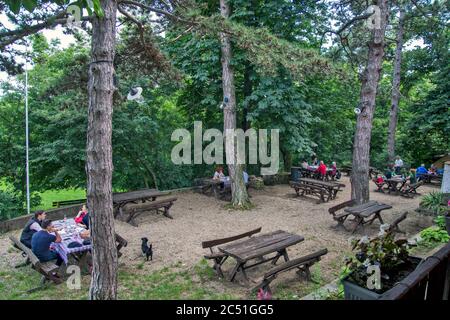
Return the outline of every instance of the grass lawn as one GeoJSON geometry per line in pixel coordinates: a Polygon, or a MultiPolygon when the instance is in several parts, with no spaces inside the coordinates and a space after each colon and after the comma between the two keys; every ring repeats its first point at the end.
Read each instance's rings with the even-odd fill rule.
{"type": "MultiPolygon", "coordinates": [[[[206,261],[202,260],[198,264],[191,268],[182,267],[181,263],[176,264],[148,274],[138,274],[141,266],[119,268],[118,278],[119,282],[118,293],[118,298],[126,300],[152,300],[164,299],[168,300],[185,299],[237,299],[233,295],[208,288],[203,284],[215,277],[213,269],[208,266],[206,261]]],[[[6,271],[0,271],[0,298],[8,300],[24,299],[29,300],[84,300],[88,298],[88,294],[90,282],[90,276],[83,276],[81,280],[81,289],[69,289],[65,282],[59,285],[48,284],[40,290],[30,293],[26,292],[39,286],[40,275],[28,266],[14,270],[6,271]]]]}
{"type": "MultiPolygon", "coordinates": [[[[37,206],[32,207],[31,210],[34,211],[40,209],[47,210],[52,208],[52,202],[55,201],[73,200],[86,198],[86,191],[83,189],[62,189],[60,190],[48,190],[44,192],[38,193],[41,198],[41,203],[37,206]]],[[[5,190],[9,189],[9,185],[5,182],[0,180],[0,190],[5,190]]]]}
{"type": "Polygon", "coordinates": [[[41,198],[41,204],[38,206],[31,209],[34,210],[41,209],[46,210],[52,208],[52,202],[55,201],[73,200],[86,198],[86,194],[85,190],[81,189],[63,189],[61,190],[50,190],[40,193],[39,194],[41,198]]]}

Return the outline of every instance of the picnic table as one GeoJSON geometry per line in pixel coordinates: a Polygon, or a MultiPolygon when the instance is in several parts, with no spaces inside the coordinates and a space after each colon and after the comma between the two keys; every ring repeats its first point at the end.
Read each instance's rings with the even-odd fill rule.
{"type": "Polygon", "coordinates": [[[393,192],[397,194],[401,192],[402,188],[403,188],[407,181],[407,179],[394,177],[395,178],[386,179],[385,181],[388,187],[388,192],[390,195],[392,191],[393,192]]]}
{"type": "Polygon", "coordinates": [[[141,189],[143,190],[130,191],[132,192],[113,193],[114,217],[117,217],[118,214],[123,215],[122,208],[129,203],[133,203],[137,204],[139,201],[143,203],[147,201],[155,201],[157,197],[164,195],[165,194],[156,189],[141,189]]]}
{"type": "Polygon", "coordinates": [[[426,173],[424,174],[419,175],[419,179],[422,180],[426,183],[427,183],[431,184],[433,180],[435,180],[439,183],[441,183],[443,178],[443,175],[435,174],[426,173]]]}
{"type": "Polygon", "coordinates": [[[304,237],[280,230],[273,232],[249,238],[245,240],[231,243],[223,246],[219,246],[218,250],[223,253],[227,257],[231,257],[236,260],[236,264],[230,274],[229,281],[233,281],[238,271],[241,271],[245,279],[249,281],[245,270],[270,261],[275,264],[282,255],[285,261],[290,261],[287,252],[287,247],[291,246],[303,241],[304,237]],[[264,255],[276,254],[273,256],[265,259],[264,255]],[[257,259],[258,261],[249,264],[249,261],[257,259]]]}
{"type": "Polygon", "coordinates": [[[301,178],[297,181],[291,181],[290,186],[296,190],[297,195],[300,195],[300,190],[302,190],[301,195],[307,194],[311,194],[319,196],[322,202],[328,201],[336,198],[338,191],[340,191],[341,187],[345,187],[345,184],[335,182],[331,181],[324,181],[315,179],[307,178],[301,178]],[[327,198],[324,197],[327,195],[327,198]]]}
{"type": "Polygon", "coordinates": [[[352,232],[353,234],[359,226],[363,226],[366,224],[372,224],[374,220],[379,219],[380,224],[384,224],[381,215],[381,211],[392,208],[392,206],[382,203],[375,201],[369,201],[369,202],[359,205],[351,207],[344,209],[347,215],[353,215],[355,223],[352,232]]]}
{"type": "Polygon", "coordinates": [[[198,179],[196,180],[196,184],[200,189],[203,194],[210,195],[214,195],[216,199],[222,199],[226,194],[231,193],[231,181],[228,179],[220,180],[209,178],[201,178],[203,179],[198,179]]]}
{"type": "Polygon", "coordinates": [[[82,227],[78,226],[75,222],[73,218],[65,220],[57,220],[52,223],[53,226],[61,230],[58,232],[63,240],[59,243],[52,243],[51,248],[55,250],[60,256],[66,265],[68,264],[70,256],[76,253],[80,253],[81,254],[78,264],[82,267],[86,267],[87,263],[86,259],[88,251],[92,249],[92,244],[83,244],[83,240],[80,235],[81,232],[87,230],[82,227]],[[69,247],[70,243],[75,243],[79,245],[76,247],[69,247]]]}

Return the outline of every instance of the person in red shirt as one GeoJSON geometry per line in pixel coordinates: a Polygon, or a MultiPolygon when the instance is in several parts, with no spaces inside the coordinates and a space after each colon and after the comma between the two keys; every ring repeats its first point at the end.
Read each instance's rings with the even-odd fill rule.
{"type": "Polygon", "coordinates": [[[84,216],[88,213],[86,205],[83,205],[81,210],[80,210],[75,218],[76,219],[74,219],[77,224],[82,224],[84,216]]]}
{"type": "Polygon", "coordinates": [[[322,179],[325,178],[327,172],[327,168],[323,161],[320,161],[320,163],[318,169],[317,168],[316,172],[319,173],[322,179]]]}

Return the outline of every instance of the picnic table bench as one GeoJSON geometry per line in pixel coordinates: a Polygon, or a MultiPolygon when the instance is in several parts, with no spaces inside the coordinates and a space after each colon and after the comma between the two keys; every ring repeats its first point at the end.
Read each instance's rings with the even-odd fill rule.
{"type": "Polygon", "coordinates": [[[338,222],[337,226],[341,226],[345,228],[344,223],[349,216],[354,216],[354,226],[352,230],[352,234],[356,231],[359,226],[363,226],[366,224],[372,224],[374,220],[378,219],[380,222],[380,224],[385,224],[384,223],[381,217],[381,211],[392,208],[392,206],[374,201],[370,201],[363,204],[354,206],[355,203],[352,199],[329,209],[329,213],[332,215],[334,220],[338,222]],[[344,208],[344,212],[340,213],[336,212],[344,208]]]}
{"type": "Polygon", "coordinates": [[[62,283],[62,279],[54,275],[54,274],[59,268],[54,261],[40,262],[39,260],[29,247],[27,247],[23,244],[14,236],[10,236],[9,238],[12,242],[13,246],[20,250],[26,258],[28,262],[25,264],[31,263],[33,269],[40,273],[42,276],[41,285],[48,281],[54,282],[54,283],[58,284],[62,283]]]}
{"type": "MultiPolygon", "coordinates": [[[[26,247],[20,240],[13,236],[10,236],[9,238],[15,248],[21,251],[23,255],[26,259],[25,263],[23,263],[15,267],[21,267],[26,265],[31,264],[32,268],[38,272],[42,275],[41,286],[45,284],[45,282],[50,281],[56,284],[61,284],[64,280],[59,277],[55,276],[55,273],[61,268],[56,265],[54,260],[46,262],[40,262],[39,260],[30,248],[26,247]]],[[[115,233],[115,240],[117,244],[116,250],[117,248],[118,258],[123,254],[120,251],[122,247],[127,247],[127,241],[122,237],[119,234],[115,233]]],[[[86,259],[77,259],[80,265],[80,266],[86,262],[86,259]]]]}
{"type": "Polygon", "coordinates": [[[298,269],[297,273],[302,276],[308,281],[312,281],[310,270],[310,267],[320,260],[322,256],[328,253],[328,250],[325,248],[305,256],[290,260],[272,269],[265,273],[261,280],[259,284],[251,290],[257,290],[261,288],[267,292],[271,292],[270,285],[271,282],[276,279],[279,274],[285,272],[289,271],[293,269],[298,269]]]}
{"type": "Polygon", "coordinates": [[[113,193],[113,197],[114,217],[116,217],[119,215],[123,215],[123,210],[122,212],[124,206],[130,203],[136,204],[140,202],[140,203],[144,203],[148,201],[154,201],[160,196],[166,194],[156,189],[143,189],[139,190],[128,192],[113,193]]]}
{"type": "Polygon", "coordinates": [[[53,201],[52,203],[52,207],[54,207],[58,208],[62,206],[66,206],[73,205],[77,204],[86,203],[86,199],[74,199],[76,200],[71,200],[57,201],[53,201]]]}
{"type": "Polygon", "coordinates": [[[287,263],[289,259],[287,252],[287,247],[294,245],[304,240],[305,239],[301,236],[293,234],[280,230],[250,238],[246,240],[236,242],[226,245],[218,247],[218,250],[226,256],[234,258],[236,260],[236,264],[230,275],[229,280],[233,281],[238,271],[241,271],[246,281],[249,281],[245,270],[270,261],[275,264],[282,255],[287,263]],[[264,257],[271,254],[275,254],[268,258],[264,257]],[[249,262],[256,259],[257,261],[249,264],[249,262]]]}
{"type": "Polygon", "coordinates": [[[162,213],[166,217],[172,219],[174,218],[168,213],[173,204],[177,200],[176,196],[162,199],[143,203],[136,204],[130,203],[123,207],[120,214],[122,219],[126,222],[134,226],[138,226],[134,219],[140,214],[154,210],[158,213],[162,213]]]}
{"type": "Polygon", "coordinates": [[[419,176],[419,179],[424,181],[425,183],[432,184],[432,181],[435,180],[439,183],[442,183],[443,177],[443,175],[437,174],[424,173],[419,176]]]}
{"type": "Polygon", "coordinates": [[[328,181],[324,181],[308,178],[301,178],[297,181],[290,181],[290,186],[295,189],[298,196],[308,194],[314,195],[320,198],[321,202],[325,202],[336,198],[337,194],[341,189],[341,187],[345,187],[345,184],[334,182],[328,181]]]}

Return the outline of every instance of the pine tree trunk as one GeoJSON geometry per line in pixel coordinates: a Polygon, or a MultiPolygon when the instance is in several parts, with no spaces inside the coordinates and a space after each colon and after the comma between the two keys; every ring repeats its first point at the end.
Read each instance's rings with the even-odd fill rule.
{"type": "Polygon", "coordinates": [[[108,300],[117,298],[117,267],[118,261],[115,243],[115,235],[112,196],[112,172],[113,168],[111,139],[112,129],[113,94],[115,90],[113,82],[114,68],[113,63],[115,52],[115,31],[117,1],[102,0],[101,4],[104,14],[102,18],[94,18],[92,22],[92,37],[91,60],[88,85],[89,99],[87,141],[87,158],[86,162],[87,182],[87,204],[90,214],[90,226],[92,241],[93,271],[89,295],[91,300],[108,300]]]}
{"type": "Polygon", "coordinates": [[[369,44],[368,58],[366,68],[363,75],[360,96],[360,107],[362,112],[358,115],[354,143],[352,171],[351,183],[352,185],[352,198],[358,203],[363,203],[369,201],[369,175],[370,147],[372,123],[374,113],[378,82],[382,68],[382,64],[384,53],[384,38],[388,15],[387,0],[378,0],[376,3],[380,9],[381,13],[380,29],[372,29],[372,38],[369,44]]]}
{"type": "MultiPolygon", "coordinates": [[[[234,72],[230,64],[232,57],[232,52],[230,38],[225,32],[220,34],[222,59],[221,60],[222,66],[222,82],[224,99],[229,99],[223,110],[224,114],[225,148],[226,159],[234,159],[233,163],[228,163],[228,169],[231,180],[232,200],[232,206],[238,208],[244,208],[250,204],[248,195],[243,178],[243,166],[238,164],[237,163],[237,148],[230,148],[230,143],[232,143],[236,146],[235,141],[227,143],[226,130],[236,130],[236,102],[234,78],[234,72]]],[[[220,0],[220,11],[222,16],[226,19],[230,16],[230,8],[227,0],[220,0]]]]}
{"type": "Polygon", "coordinates": [[[395,139],[399,108],[400,92],[401,68],[402,57],[403,37],[404,11],[400,8],[400,13],[399,20],[396,43],[396,48],[394,64],[394,68],[392,88],[391,106],[389,127],[388,136],[387,147],[389,162],[392,163],[395,157],[395,139]]]}

